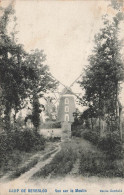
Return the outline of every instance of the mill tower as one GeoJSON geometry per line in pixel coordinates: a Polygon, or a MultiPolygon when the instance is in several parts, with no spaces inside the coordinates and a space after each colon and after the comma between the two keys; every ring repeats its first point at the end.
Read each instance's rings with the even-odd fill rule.
{"type": "Polygon", "coordinates": [[[59,100],[58,115],[58,121],[61,122],[62,134],[62,138],[64,139],[68,138],[71,138],[71,125],[74,121],[74,118],[73,113],[74,113],[76,108],[75,107],[75,101],[74,96],[70,88],[64,88],[63,92],[61,93],[60,102],[59,100]]]}

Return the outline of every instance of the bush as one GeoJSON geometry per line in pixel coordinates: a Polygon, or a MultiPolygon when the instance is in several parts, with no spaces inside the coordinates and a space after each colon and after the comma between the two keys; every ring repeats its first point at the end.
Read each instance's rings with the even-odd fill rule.
{"type": "Polygon", "coordinates": [[[82,154],[81,153],[80,168],[79,166],[80,174],[82,174],[84,176],[91,176],[108,177],[124,177],[124,167],[121,165],[123,164],[122,162],[120,166],[118,163],[118,162],[112,160],[105,157],[107,156],[96,153],[90,153],[92,152],[85,154],[86,155],[82,154]]]}
{"type": "Polygon", "coordinates": [[[88,130],[84,132],[83,131],[82,136],[83,138],[93,143],[93,144],[97,144],[98,143],[98,139],[99,137],[97,133],[93,131],[88,130]]]}
{"type": "Polygon", "coordinates": [[[83,131],[83,127],[81,125],[77,125],[79,126],[72,125],[72,136],[79,137],[81,137],[81,135],[83,131]]]}
{"type": "Polygon", "coordinates": [[[46,123],[42,124],[42,128],[49,129],[51,129],[56,128],[54,129],[58,128],[61,128],[61,122],[59,122],[47,121],[46,123]]]}
{"type": "Polygon", "coordinates": [[[61,123],[59,122],[54,122],[51,126],[51,128],[61,128],[61,123]]]}
{"type": "Polygon", "coordinates": [[[19,132],[20,131],[11,132],[7,134],[1,134],[0,137],[0,160],[3,161],[7,156],[9,154],[15,150],[23,151],[28,152],[32,151],[43,150],[45,146],[45,141],[43,137],[37,133],[36,133],[26,130],[27,131],[19,132]]]}
{"type": "Polygon", "coordinates": [[[85,131],[81,133],[83,134],[80,134],[84,137],[83,138],[91,142],[95,145],[97,145],[98,148],[106,152],[106,153],[108,157],[108,158],[113,159],[123,158],[123,150],[122,146],[123,146],[119,136],[118,135],[116,131],[111,134],[107,134],[106,137],[104,137],[100,138],[97,132],[92,131],[88,130],[85,131]]]}
{"type": "Polygon", "coordinates": [[[59,137],[50,137],[50,139],[49,137],[47,141],[56,142],[61,141],[61,138],[59,137]]]}
{"type": "Polygon", "coordinates": [[[113,133],[112,135],[108,134],[107,137],[103,138],[100,138],[98,143],[98,147],[104,151],[105,151],[107,155],[108,155],[110,159],[121,158],[123,157],[122,150],[122,144],[120,139],[117,135],[113,133]]]}
{"type": "MultiPolygon", "coordinates": [[[[45,147],[45,141],[43,137],[37,133],[32,132],[32,131],[27,130],[25,131],[18,131],[10,132],[7,134],[1,134],[0,137],[0,160],[1,176],[6,172],[14,169],[15,166],[17,168],[18,166],[25,157],[26,156],[30,155],[29,152],[34,152],[39,150],[43,150],[45,147]]],[[[22,169],[21,172],[23,172],[22,169]]]]}

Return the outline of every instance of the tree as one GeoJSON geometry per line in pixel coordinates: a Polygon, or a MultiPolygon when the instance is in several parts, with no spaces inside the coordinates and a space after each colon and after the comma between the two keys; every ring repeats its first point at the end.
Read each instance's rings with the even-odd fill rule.
{"type": "Polygon", "coordinates": [[[81,114],[78,108],[76,108],[75,112],[73,114],[74,120],[73,125],[75,126],[81,124],[79,123],[83,121],[80,121],[81,114]]]}
{"type": "Polygon", "coordinates": [[[27,55],[27,66],[30,67],[30,80],[31,78],[30,87],[30,99],[32,106],[32,121],[34,126],[37,132],[40,124],[40,113],[41,113],[44,106],[41,104],[40,103],[40,99],[43,98],[45,93],[50,91],[54,91],[58,83],[52,76],[47,65],[44,65],[45,57],[42,50],[40,51],[37,49],[31,53],[27,55]]]}
{"type": "Polygon", "coordinates": [[[39,106],[38,99],[43,96],[45,92],[49,90],[53,90],[56,86],[56,82],[52,77],[47,66],[43,64],[45,57],[42,51],[36,50],[29,54],[29,53],[25,52],[22,45],[17,43],[14,37],[16,33],[14,30],[9,35],[7,28],[9,21],[10,17],[14,12],[13,8],[10,6],[5,9],[0,21],[0,83],[2,91],[2,95],[1,100],[3,106],[4,104],[4,122],[6,130],[10,130],[10,118],[11,110],[13,109],[15,110],[15,114],[14,118],[16,118],[16,113],[25,106],[25,101],[27,97],[29,97],[34,109],[33,111],[33,115],[37,116],[37,125],[39,118],[38,120],[39,115],[37,115],[37,111],[39,106]],[[38,100],[36,104],[35,98],[38,100]]]}
{"type": "MultiPolygon", "coordinates": [[[[85,93],[84,98],[88,105],[93,107],[92,108],[92,112],[94,109],[94,112],[98,115],[99,119],[99,129],[100,131],[101,123],[101,117],[104,121],[106,114],[108,118],[109,116],[109,121],[113,121],[112,120],[116,121],[116,128],[118,128],[117,121],[117,109],[118,95],[120,90],[119,87],[119,82],[123,80],[124,72],[123,62],[122,61],[120,52],[121,48],[121,43],[118,38],[119,28],[119,24],[121,20],[121,15],[117,13],[116,17],[113,18],[112,22],[107,19],[107,15],[103,17],[104,26],[103,27],[100,31],[95,37],[95,46],[93,52],[93,53],[89,58],[90,65],[86,68],[85,75],[80,83],[81,87],[85,89],[85,93]]],[[[113,129],[110,126],[111,130],[113,129]]]]}
{"type": "Polygon", "coordinates": [[[53,102],[54,98],[49,96],[45,98],[46,100],[45,110],[45,114],[48,118],[46,119],[50,121],[55,121],[56,120],[57,110],[55,104],[53,102]]]}
{"type": "Polygon", "coordinates": [[[36,94],[34,94],[33,99],[33,104],[32,117],[32,121],[34,126],[36,130],[36,133],[40,124],[40,111],[41,113],[40,104],[38,98],[36,94]]]}
{"type": "Polygon", "coordinates": [[[1,96],[2,105],[4,105],[4,110],[6,130],[10,130],[10,117],[11,109],[13,108],[16,112],[20,109],[21,105],[23,103],[22,101],[27,95],[27,81],[28,75],[27,68],[25,63],[25,59],[26,53],[23,49],[22,45],[16,43],[8,33],[7,28],[7,26],[9,22],[9,18],[14,12],[14,11],[11,6],[8,6],[4,11],[2,18],[1,16],[0,27],[0,82],[2,90],[2,98],[1,96]]]}
{"type": "Polygon", "coordinates": [[[81,120],[86,120],[86,122],[89,118],[91,121],[91,125],[92,131],[94,127],[94,123],[93,118],[97,118],[98,117],[97,113],[93,107],[94,106],[89,105],[89,108],[83,112],[81,116],[81,120]]]}

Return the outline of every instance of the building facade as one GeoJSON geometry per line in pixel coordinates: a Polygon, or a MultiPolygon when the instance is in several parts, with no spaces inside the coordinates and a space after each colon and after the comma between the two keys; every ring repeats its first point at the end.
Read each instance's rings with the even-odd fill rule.
{"type": "Polygon", "coordinates": [[[75,101],[73,93],[72,94],[71,89],[64,89],[60,98],[58,110],[58,116],[57,118],[59,122],[61,122],[62,133],[62,137],[63,139],[70,138],[71,138],[71,125],[74,121],[74,117],[73,114],[75,111],[76,110],[75,105],[75,101]]]}

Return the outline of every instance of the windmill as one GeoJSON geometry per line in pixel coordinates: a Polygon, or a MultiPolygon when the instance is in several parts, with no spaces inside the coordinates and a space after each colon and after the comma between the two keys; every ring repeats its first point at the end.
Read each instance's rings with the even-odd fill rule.
{"type": "Polygon", "coordinates": [[[70,86],[67,86],[62,83],[57,79],[54,76],[54,80],[55,78],[63,87],[64,85],[64,88],[62,92],[58,92],[60,96],[56,101],[55,104],[59,101],[58,112],[57,117],[57,121],[60,122],[61,122],[62,133],[62,137],[63,139],[70,138],[71,138],[71,126],[74,121],[74,116],[73,114],[76,110],[75,104],[75,100],[74,96],[76,96],[76,98],[78,98],[80,102],[84,101],[79,97],[79,92],[78,95],[72,91],[71,87],[72,87],[77,80],[81,77],[83,73],[81,74],[74,80],[70,86]]]}

